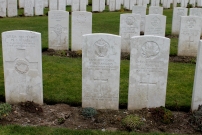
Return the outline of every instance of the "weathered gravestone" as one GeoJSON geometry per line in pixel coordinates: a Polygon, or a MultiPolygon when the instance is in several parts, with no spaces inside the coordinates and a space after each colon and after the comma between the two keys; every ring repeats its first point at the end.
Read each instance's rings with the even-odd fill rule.
{"type": "Polygon", "coordinates": [[[137,37],[132,37],[131,42],[130,65],[129,87],[128,100],[128,110],[133,110],[145,108],[152,108],[156,107],[165,106],[166,91],[167,83],[168,66],[169,60],[170,39],[164,37],[154,36],[139,36],[137,37]]]}
{"type": "Polygon", "coordinates": [[[57,3],[58,7],[58,8],[56,9],[66,11],[66,0],[58,0],[58,5],[57,3]]]}
{"type": "Polygon", "coordinates": [[[200,39],[201,30],[202,18],[191,16],[182,16],[181,19],[181,23],[179,39],[178,44],[178,56],[197,56],[198,43],[200,39]]]}
{"type": "Polygon", "coordinates": [[[177,7],[175,7],[173,11],[172,27],[172,35],[179,35],[180,30],[181,16],[187,16],[188,10],[187,8],[177,7]]]}
{"type": "Polygon", "coordinates": [[[49,14],[48,19],[48,29],[49,45],[49,49],[60,50],[68,50],[69,48],[69,12],[57,10],[53,10],[55,11],[49,11],[48,14],[49,14]]]}
{"type": "Polygon", "coordinates": [[[5,0],[0,0],[0,17],[6,17],[6,11],[7,1],[5,0]]]}
{"type": "MultiPolygon", "coordinates": [[[[190,8],[190,10],[189,15],[192,16],[202,17],[202,8],[190,8]]],[[[202,34],[202,29],[201,30],[201,36],[202,34]]],[[[201,28],[202,28],[202,24],[201,23],[201,28]]]]}
{"type": "Polygon", "coordinates": [[[7,16],[9,17],[13,17],[18,15],[17,4],[17,0],[7,0],[7,16]]]}
{"type": "Polygon", "coordinates": [[[119,88],[120,80],[119,82],[120,76],[120,64],[121,42],[121,37],[119,36],[108,34],[87,34],[89,35],[84,35],[84,38],[82,54],[82,107],[92,107],[96,109],[109,109],[118,110],[119,104],[119,88]]]}
{"type": "Polygon", "coordinates": [[[56,10],[57,10],[58,6],[57,0],[49,0],[49,11],[56,10]]]}
{"type": "Polygon", "coordinates": [[[146,17],[145,30],[144,35],[152,35],[161,36],[165,36],[166,22],[166,16],[157,14],[149,14],[151,15],[146,15],[146,17]]]}
{"type": "Polygon", "coordinates": [[[11,103],[18,103],[28,101],[32,101],[39,104],[43,104],[43,96],[42,73],[42,61],[41,38],[41,34],[36,32],[20,30],[16,30],[18,31],[11,31],[3,32],[2,35],[3,58],[4,70],[5,93],[6,97],[6,102],[11,103]]]}
{"type": "Polygon", "coordinates": [[[121,52],[126,52],[130,53],[130,38],[134,36],[139,36],[140,34],[140,28],[141,16],[138,14],[133,14],[127,13],[129,14],[121,14],[120,17],[120,29],[119,34],[121,37],[121,52]]]}
{"type": "Polygon", "coordinates": [[[146,6],[133,6],[132,13],[141,15],[141,20],[140,31],[143,32],[144,32],[145,28],[145,22],[146,10],[146,6]]]}
{"type": "Polygon", "coordinates": [[[32,0],[25,0],[24,4],[25,2],[24,9],[24,15],[27,16],[33,16],[34,14],[34,4],[32,0]]]}
{"type": "Polygon", "coordinates": [[[76,12],[72,12],[72,32],[71,37],[72,35],[72,41],[71,39],[72,43],[71,50],[74,51],[82,50],[83,40],[83,35],[86,34],[91,34],[92,32],[92,14],[91,12],[79,11],[74,11],[76,12]]]}
{"type": "Polygon", "coordinates": [[[150,6],[149,9],[149,14],[158,14],[163,15],[163,7],[155,6],[150,6]]]}
{"type": "Polygon", "coordinates": [[[35,0],[35,7],[34,5],[35,9],[35,15],[43,15],[44,13],[44,1],[42,0],[35,0]]]}
{"type": "Polygon", "coordinates": [[[198,109],[199,105],[202,105],[202,82],[201,84],[202,76],[202,65],[201,67],[202,63],[202,39],[199,43],[198,50],[197,58],[196,67],[194,81],[193,91],[192,96],[192,100],[191,107],[192,111],[194,111],[198,109]]]}

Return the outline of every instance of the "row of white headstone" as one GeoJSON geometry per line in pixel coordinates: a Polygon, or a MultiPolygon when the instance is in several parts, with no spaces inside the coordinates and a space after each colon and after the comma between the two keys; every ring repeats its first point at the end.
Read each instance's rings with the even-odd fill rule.
{"type": "MultiPolygon", "coordinates": [[[[121,37],[116,35],[106,34],[88,34],[83,36],[82,72],[82,107],[92,107],[96,109],[109,109],[118,110],[119,106],[119,95],[120,73],[121,37]]],[[[130,67],[128,99],[128,110],[132,110],[165,106],[166,91],[169,59],[170,39],[163,37],[149,35],[151,36],[136,36],[132,37],[130,42],[131,46],[130,67]]],[[[2,32],[3,61],[6,102],[14,104],[19,102],[32,101],[39,104],[43,104],[43,91],[42,68],[41,36],[41,34],[36,32],[20,30],[15,31],[2,32]]],[[[202,40],[199,45],[196,69],[192,102],[192,110],[196,110],[202,102],[201,93],[202,83],[200,83],[202,75],[201,58],[202,60],[202,40]]]]}

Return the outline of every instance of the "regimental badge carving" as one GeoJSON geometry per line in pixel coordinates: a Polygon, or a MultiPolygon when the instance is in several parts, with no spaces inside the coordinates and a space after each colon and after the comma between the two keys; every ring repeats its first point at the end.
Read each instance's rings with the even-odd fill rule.
{"type": "Polygon", "coordinates": [[[152,41],[147,41],[149,42],[144,43],[141,49],[141,53],[143,57],[148,58],[153,58],[159,54],[160,50],[160,49],[157,43],[152,41]]]}
{"type": "Polygon", "coordinates": [[[161,21],[158,17],[153,17],[155,18],[152,18],[151,22],[152,26],[156,27],[160,27],[161,21]]]}
{"type": "Polygon", "coordinates": [[[58,35],[56,36],[60,36],[62,33],[62,31],[63,27],[61,25],[57,24],[58,25],[54,26],[54,32],[58,35]]]}
{"type": "Polygon", "coordinates": [[[23,74],[27,73],[29,70],[29,64],[26,60],[18,59],[17,61],[16,59],[15,68],[15,69],[18,73],[23,74]]]}
{"type": "Polygon", "coordinates": [[[109,49],[110,46],[109,46],[108,42],[107,42],[101,38],[101,39],[95,42],[94,45],[94,50],[95,54],[99,57],[106,57],[108,55],[109,49]]]}
{"type": "Polygon", "coordinates": [[[130,16],[128,16],[125,21],[127,25],[133,25],[135,22],[136,21],[134,17],[130,16]]]}
{"type": "Polygon", "coordinates": [[[188,28],[193,28],[195,26],[196,22],[197,21],[193,18],[190,18],[189,21],[188,19],[186,23],[188,28]]]}

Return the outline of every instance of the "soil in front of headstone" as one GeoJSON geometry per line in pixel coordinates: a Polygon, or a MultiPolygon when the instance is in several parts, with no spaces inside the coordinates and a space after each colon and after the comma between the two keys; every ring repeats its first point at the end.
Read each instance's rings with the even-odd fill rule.
{"type": "Polygon", "coordinates": [[[192,126],[194,122],[191,122],[192,115],[190,112],[170,111],[166,111],[170,113],[165,113],[164,109],[160,108],[148,109],[144,109],[136,111],[129,111],[125,109],[113,110],[96,110],[97,114],[87,117],[83,114],[83,109],[80,107],[73,107],[66,104],[44,105],[38,105],[32,102],[26,102],[16,105],[12,105],[12,112],[7,116],[0,120],[0,125],[6,125],[15,124],[23,126],[40,126],[59,127],[63,127],[76,130],[91,129],[114,132],[115,131],[126,131],[130,132],[131,131],[147,133],[150,132],[161,132],[181,134],[202,134],[198,131],[192,126]],[[131,121],[133,116],[140,118],[139,120],[131,121]],[[137,122],[141,122],[141,125],[137,126],[137,122]]]}
{"type": "MultiPolygon", "coordinates": [[[[43,54],[53,56],[68,57],[75,58],[82,57],[82,51],[66,51],[68,50],[63,51],[59,50],[47,49],[48,50],[44,50],[43,53],[43,54]]],[[[190,63],[195,64],[196,62],[196,57],[180,56],[173,55],[175,56],[170,55],[169,60],[170,62],[183,63],[190,63]]],[[[121,59],[124,60],[129,60],[130,58],[130,54],[128,53],[121,53],[121,59]]]]}

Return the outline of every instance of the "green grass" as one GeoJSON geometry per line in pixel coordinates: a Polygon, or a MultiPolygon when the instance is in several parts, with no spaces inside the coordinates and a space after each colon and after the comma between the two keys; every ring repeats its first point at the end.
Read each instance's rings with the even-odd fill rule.
{"type": "MultiPolygon", "coordinates": [[[[69,58],[54,56],[43,55],[43,79],[44,99],[45,103],[53,104],[56,103],[65,103],[73,105],[81,105],[81,85],[82,81],[81,68],[82,70],[81,58],[69,58]]],[[[168,81],[166,99],[166,106],[170,108],[190,108],[194,74],[195,64],[169,63],[168,81]]],[[[16,30],[29,30],[39,32],[42,34],[42,49],[48,49],[48,16],[23,17],[19,17],[9,18],[0,18],[0,33],[5,31],[16,30]]],[[[104,33],[119,34],[119,25],[120,15],[124,12],[110,12],[106,11],[101,13],[93,13],[93,33],[104,33]]],[[[120,88],[120,105],[126,107],[127,105],[128,92],[129,64],[130,60],[122,60],[121,63],[120,88]]],[[[2,54],[2,48],[0,48],[0,72],[0,92],[0,99],[3,99],[5,94],[4,87],[3,69],[2,54]]],[[[172,9],[166,9],[163,14],[167,16],[166,35],[171,35],[172,19],[172,9]]],[[[178,38],[171,38],[170,55],[177,55],[177,50],[178,38]]],[[[18,14],[23,15],[23,11],[24,10],[20,9],[18,14]]],[[[71,7],[67,5],[67,11],[71,11],[71,7]]],[[[45,10],[45,14],[49,13],[47,7],[45,10]]],[[[91,11],[91,6],[88,6],[88,11],[91,11]]],[[[131,13],[131,11],[126,11],[123,13],[131,13]]],[[[1,36],[0,38],[0,46],[1,44],[1,36]]],[[[71,21],[71,14],[70,16],[70,23],[71,21]]],[[[69,24],[71,29],[71,22],[70,24],[69,24]]],[[[71,38],[70,41],[71,44],[71,38]]]]}
{"type": "Polygon", "coordinates": [[[3,135],[118,135],[116,134],[121,135],[170,135],[172,134],[164,133],[144,133],[126,132],[104,132],[96,130],[72,130],[64,128],[59,128],[41,127],[32,127],[26,126],[22,127],[14,125],[11,125],[7,126],[0,126],[0,134],[3,135]]]}

